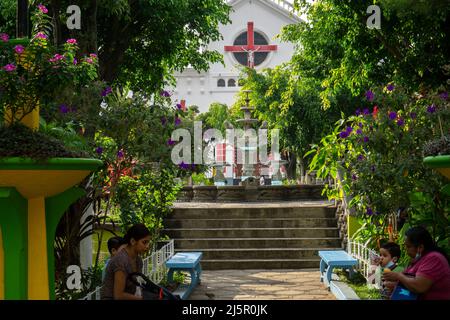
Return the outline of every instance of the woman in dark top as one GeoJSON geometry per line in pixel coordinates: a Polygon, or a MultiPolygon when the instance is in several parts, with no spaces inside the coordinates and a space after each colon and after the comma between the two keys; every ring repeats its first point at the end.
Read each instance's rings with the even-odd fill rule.
{"type": "Polygon", "coordinates": [[[136,224],[129,229],[124,237],[127,246],[124,248],[111,259],[107,267],[105,277],[101,291],[101,298],[104,299],[127,300],[142,300],[141,296],[136,294],[136,286],[128,279],[128,275],[134,272],[142,272],[143,262],[139,256],[149,251],[150,236],[150,232],[144,224],[136,224]]]}

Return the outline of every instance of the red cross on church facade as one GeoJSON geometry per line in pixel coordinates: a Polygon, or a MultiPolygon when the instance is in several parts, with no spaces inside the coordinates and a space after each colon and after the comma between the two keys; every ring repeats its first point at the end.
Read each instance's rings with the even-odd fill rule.
{"type": "Polygon", "coordinates": [[[247,52],[247,62],[248,60],[247,66],[250,68],[254,68],[255,64],[254,63],[254,52],[268,52],[277,50],[277,45],[255,45],[254,40],[254,22],[247,22],[247,44],[242,46],[242,45],[225,46],[224,48],[226,52],[247,52]]]}

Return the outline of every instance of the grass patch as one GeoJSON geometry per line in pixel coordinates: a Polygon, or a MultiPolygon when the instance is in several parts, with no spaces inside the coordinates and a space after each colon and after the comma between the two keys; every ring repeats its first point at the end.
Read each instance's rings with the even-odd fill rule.
{"type": "Polygon", "coordinates": [[[369,288],[363,275],[354,271],[353,277],[350,280],[347,272],[342,270],[336,270],[335,272],[339,277],[341,281],[346,283],[350,287],[353,289],[358,297],[363,300],[375,300],[382,299],[381,295],[379,290],[374,288],[369,288]]]}

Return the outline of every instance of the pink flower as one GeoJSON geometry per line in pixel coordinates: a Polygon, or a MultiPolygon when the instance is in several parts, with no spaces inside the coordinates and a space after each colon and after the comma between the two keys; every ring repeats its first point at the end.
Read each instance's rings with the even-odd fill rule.
{"type": "Polygon", "coordinates": [[[4,66],[3,69],[8,72],[12,72],[12,71],[16,70],[16,66],[13,64],[8,64],[4,66]]]}
{"type": "Polygon", "coordinates": [[[39,3],[38,8],[41,12],[45,14],[48,13],[48,10],[44,5],[40,4],[39,3]]]}
{"type": "Polygon", "coordinates": [[[77,65],[78,62],[76,58],[73,59],[73,64],[76,65],[77,65]]]}
{"type": "Polygon", "coordinates": [[[48,38],[47,35],[46,35],[42,32],[38,32],[35,37],[35,38],[42,39],[46,39],[48,38]]]}
{"type": "Polygon", "coordinates": [[[9,40],[9,35],[5,33],[0,33],[0,40],[2,40],[4,42],[8,42],[9,40]]]}
{"type": "Polygon", "coordinates": [[[25,49],[24,46],[20,45],[16,45],[15,48],[14,47],[16,53],[20,55],[21,54],[23,53],[25,49]]]}
{"type": "Polygon", "coordinates": [[[94,61],[90,58],[86,58],[86,62],[90,64],[94,63],[92,62],[94,61]]]}
{"type": "Polygon", "coordinates": [[[97,55],[93,53],[91,53],[90,56],[91,58],[96,59],[97,57],[97,55]]]}
{"type": "Polygon", "coordinates": [[[59,54],[55,54],[53,58],[49,59],[49,62],[56,62],[64,59],[65,57],[63,55],[59,54]]]}
{"type": "Polygon", "coordinates": [[[66,42],[66,43],[71,44],[77,44],[77,40],[72,38],[70,40],[69,38],[66,42]]]}

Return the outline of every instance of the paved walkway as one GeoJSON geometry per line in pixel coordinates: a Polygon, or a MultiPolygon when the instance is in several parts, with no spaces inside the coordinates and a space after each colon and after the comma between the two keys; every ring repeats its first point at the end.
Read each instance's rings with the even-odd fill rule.
{"type": "Polygon", "coordinates": [[[203,271],[201,278],[201,285],[196,288],[190,296],[189,300],[335,300],[334,295],[328,291],[320,281],[320,272],[315,270],[308,269],[300,270],[233,270],[203,271]]]}

